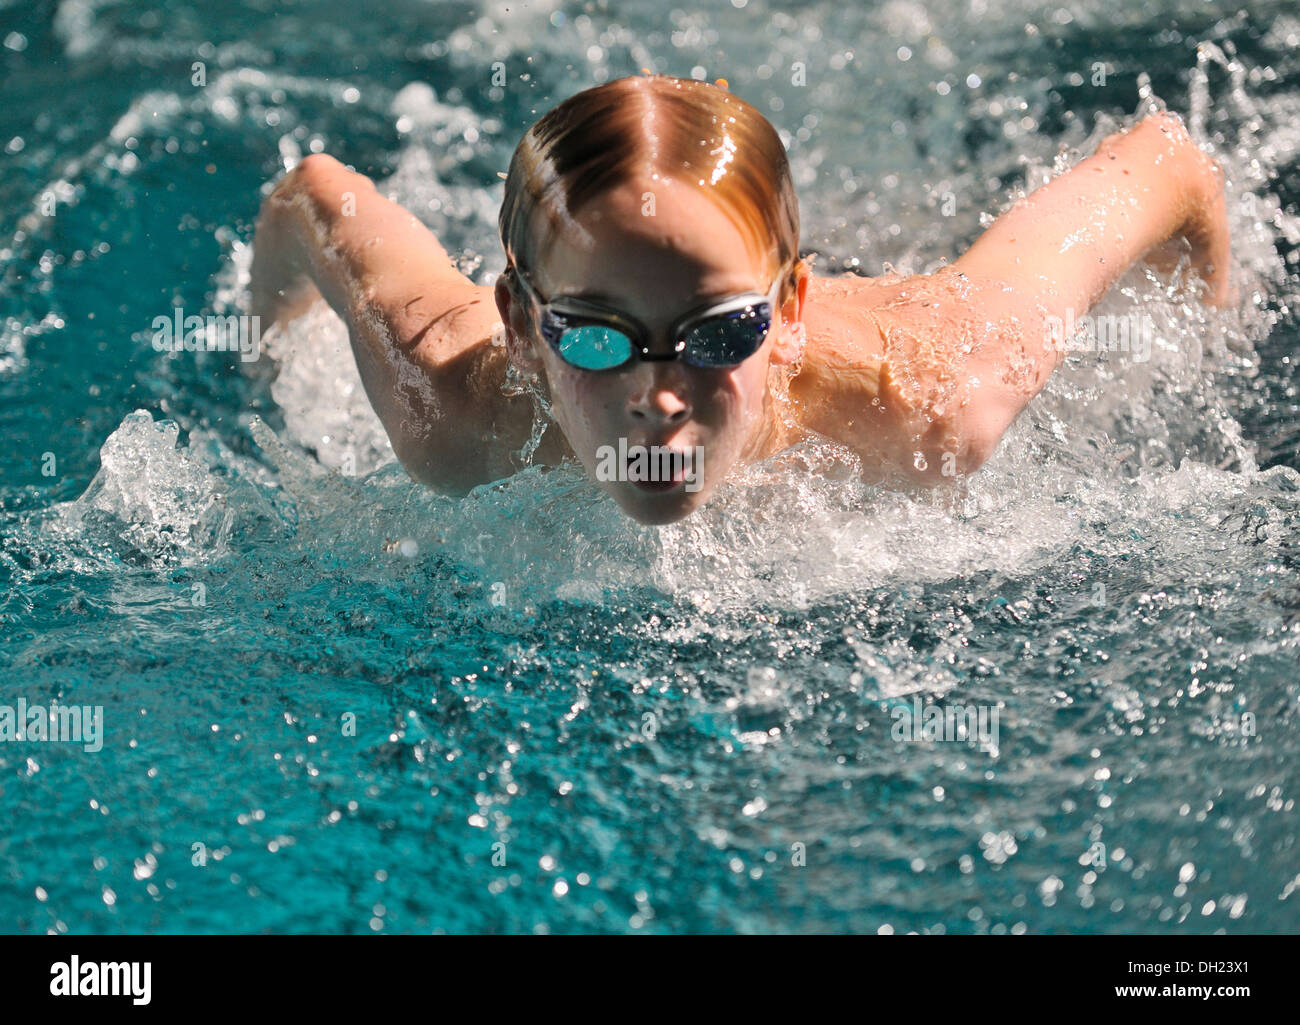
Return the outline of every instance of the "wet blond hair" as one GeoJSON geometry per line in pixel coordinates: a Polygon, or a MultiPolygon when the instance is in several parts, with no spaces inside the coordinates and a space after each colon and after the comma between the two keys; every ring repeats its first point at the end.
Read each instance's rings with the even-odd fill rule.
{"type": "Polygon", "coordinates": [[[785,149],[775,129],[758,110],[721,86],[664,74],[622,78],[579,92],[548,112],[525,133],[510,162],[499,219],[500,236],[507,256],[507,271],[530,272],[536,265],[538,215],[554,229],[573,217],[583,206],[640,172],[654,173],[692,184],[709,194],[740,232],[751,257],[773,274],[785,267],[782,301],[793,286],[799,239],[799,210],[785,149]]]}

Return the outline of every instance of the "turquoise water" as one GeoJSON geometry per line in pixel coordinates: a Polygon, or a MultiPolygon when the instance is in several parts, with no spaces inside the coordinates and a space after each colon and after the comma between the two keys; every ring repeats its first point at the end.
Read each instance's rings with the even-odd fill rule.
{"type": "Polygon", "coordinates": [[[0,5],[0,418],[0,701],[103,706],[103,745],[0,743],[0,927],[10,931],[570,931],[1276,932],[1297,930],[1297,651],[1300,646],[1300,441],[1295,364],[1300,20],[1282,4],[1078,4],[897,2],[844,11],[841,4],[707,3],[691,14],[647,4],[383,3],[355,13],[339,3],[175,5],[71,1],[0,5]],[[321,309],[267,340],[278,369],[249,375],[226,353],[161,355],[149,342],[154,317],[238,309],[261,186],[290,161],[321,148],[367,172],[429,222],[479,282],[497,273],[498,174],[529,120],[579,87],[645,67],[725,78],[784,132],[820,272],[931,269],[963,247],[1023,187],[1068,164],[1154,97],[1187,114],[1229,169],[1235,253],[1249,286],[1244,311],[1208,319],[1136,270],[1103,303],[1102,312],[1149,315],[1156,331],[1149,361],[1077,352],[1011,432],[987,469],[956,489],[909,496],[856,484],[845,452],[813,443],[736,476],[707,510],[664,530],[631,524],[573,469],[532,470],[453,501],[405,478],[360,394],[341,325],[321,309]],[[997,743],[898,742],[893,728],[912,706],[997,710],[997,743]]]}

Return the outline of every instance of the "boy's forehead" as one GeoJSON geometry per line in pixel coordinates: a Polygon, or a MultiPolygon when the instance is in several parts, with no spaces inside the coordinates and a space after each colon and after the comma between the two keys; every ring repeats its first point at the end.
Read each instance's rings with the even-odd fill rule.
{"type": "Polygon", "coordinates": [[[564,212],[544,218],[536,248],[538,268],[553,286],[573,286],[625,280],[629,274],[650,274],[665,285],[679,278],[684,285],[708,277],[744,290],[756,286],[762,270],[752,266],[742,234],[722,210],[706,194],[683,183],[661,178],[657,183],[646,180],[630,181],[587,203],[574,216],[564,212]]]}

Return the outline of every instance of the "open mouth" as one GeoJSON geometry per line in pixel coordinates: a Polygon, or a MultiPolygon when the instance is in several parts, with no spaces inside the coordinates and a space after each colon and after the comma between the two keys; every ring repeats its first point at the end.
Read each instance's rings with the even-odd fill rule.
{"type": "Polygon", "coordinates": [[[692,452],[688,450],[682,451],[660,446],[630,450],[624,464],[625,479],[645,492],[665,492],[673,490],[687,482],[693,468],[692,452]]]}
{"type": "Polygon", "coordinates": [[[684,480],[679,480],[657,481],[652,480],[638,481],[629,481],[641,490],[649,492],[665,492],[673,490],[682,484],[684,480]]]}

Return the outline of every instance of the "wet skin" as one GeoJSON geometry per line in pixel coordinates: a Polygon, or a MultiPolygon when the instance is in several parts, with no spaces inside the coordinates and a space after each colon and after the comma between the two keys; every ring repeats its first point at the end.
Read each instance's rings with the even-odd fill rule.
{"type": "MultiPolygon", "coordinates": [[[[957,260],[933,275],[823,278],[800,266],[761,350],[733,369],[701,369],[675,362],[634,362],[629,369],[595,374],[570,367],[536,334],[525,303],[504,284],[476,286],[456,270],[436,238],[412,215],[376,192],[370,181],[325,156],[310,156],[283,180],[263,205],[255,242],[251,310],[269,324],[286,322],[323,297],[347,324],[363,383],[399,458],[412,476],[444,492],[459,493],[515,472],[534,420],[532,399],[502,394],[507,360],[537,377],[559,427],[545,432],[534,460],[548,465],[576,457],[595,479],[599,448],[619,443],[704,449],[701,487],[650,490],[630,481],[599,481],[625,512],[642,523],[671,523],[701,506],[736,464],[765,458],[815,431],[842,443],[859,455],[865,478],[902,485],[935,484],[976,470],[1065,355],[1047,342],[1050,318],[1079,320],[1127,269],[1140,259],[1168,271],[1187,250],[1208,304],[1230,303],[1227,226],[1221,173],[1172,115],[1159,115],[1103,142],[1097,153],[1011,207],[957,260]],[[790,373],[787,404],[771,382],[790,373]],[[354,196],[355,216],[342,216],[345,192],[354,196]]],[[[668,352],[670,325],[711,300],[746,292],[767,293],[775,271],[773,253],[753,253],[704,188],[648,172],[611,190],[557,226],[542,228],[530,282],[544,297],[581,296],[620,310],[645,324],[653,352],[668,352]]]]}

